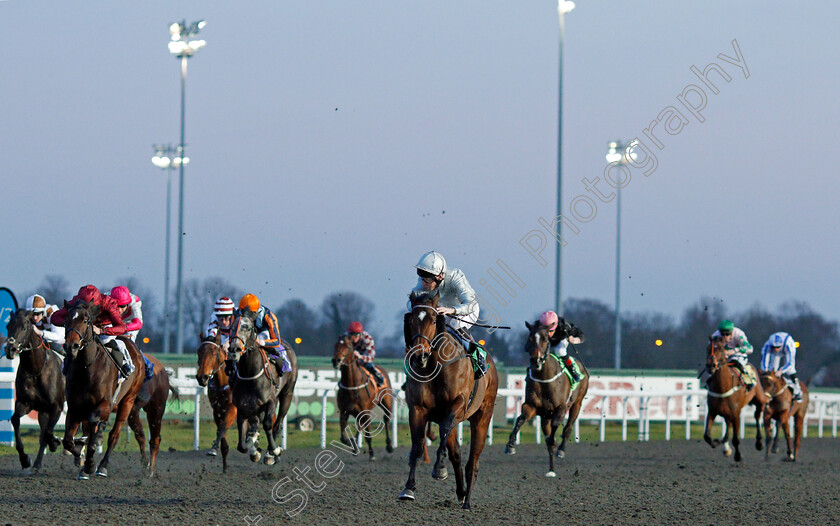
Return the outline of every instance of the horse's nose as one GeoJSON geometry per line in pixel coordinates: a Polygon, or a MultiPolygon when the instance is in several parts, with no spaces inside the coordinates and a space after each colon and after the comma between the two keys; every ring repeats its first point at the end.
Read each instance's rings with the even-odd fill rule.
{"type": "Polygon", "coordinates": [[[336,368],[338,364],[337,360],[334,357],[332,360],[332,364],[334,368],[336,368]]]}
{"type": "Polygon", "coordinates": [[[196,377],[198,384],[203,387],[206,386],[209,379],[209,375],[200,375],[196,377]]]}

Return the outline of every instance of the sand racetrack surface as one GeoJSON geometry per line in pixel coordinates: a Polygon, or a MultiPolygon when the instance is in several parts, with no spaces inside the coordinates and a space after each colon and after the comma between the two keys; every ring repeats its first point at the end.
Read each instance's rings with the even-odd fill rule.
{"type": "Polygon", "coordinates": [[[502,444],[485,448],[471,512],[463,510],[455,503],[455,481],[447,460],[450,476],[446,481],[431,480],[431,464],[418,467],[416,502],[397,501],[408,473],[406,446],[389,455],[378,450],[379,460],[370,463],[363,453],[356,457],[331,445],[320,459],[325,472],[333,472],[332,478],[323,478],[314,468],[319,449],[296,449],[286,452],[274,467],[251,464],[246,456],[232,451],[230,473],[222,475],[220,458],[206,457],[203,452],[162,452],[158,460],[159,476],[151,480],[141,477],[139,453],[118,452],[111,458],[110,477],[79,481],[70,456],[47,454],[41,474],[22,477],[16,455],[0,456],[0,522],[15,524],[261,524],[295,523],[312,525],[328,523],[407,524],[724,524],[840,524],[840,439],[804,439],[797,463],[780,462],[781,453],[764,462],[764,452],[756,451],[751,440],[742,441],[743,462],[738,464],[699,440],[639,443],[569,444],[566,459],[557,465],[557,478],[546,478],[547,456],[544,446],[520,444],[516,456],[504,455],[502,444]],[[297,481],[294,469],[306,475],[317,491],[308,489],[303,477],[297,481]],[[304,502],[304,492],[308,501],[294,518],[287,515],[304,502]],[[290,477],[286,483],[275,488],[285,477],[290,477]]]}

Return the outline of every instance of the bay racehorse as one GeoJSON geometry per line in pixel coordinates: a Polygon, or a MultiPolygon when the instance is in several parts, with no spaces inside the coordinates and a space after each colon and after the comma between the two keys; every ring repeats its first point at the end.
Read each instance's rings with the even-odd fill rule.
{"type": "MultiPolygon", "coordinates": [[[[151,478],[155,472],[155,466],[161,439],[162,422],[170,390],[177,399],[178,391],[169,383],[169,375],[160,362],[152,356],[145,355],[153,367],[153,376],[145,382],[143,389],[147,389],[149,396],[145,401],[137,398],[128,418],[128,425],[132,429],[142,455],[142,463],[151,478]],[[139,412],[141,408],[145,411],[150,431],[149,438],[149,457],[146,453],[146,440],[145,430],[139,412]]],[[[139,374],[145,379],[144,365],[139,374]]]]}
{"type": "Polygon", "coordinates": [[[265,463],[271,466],[282,452],[282,448],[276,443],[284,419],[291,404],[298,371],[295,353],[287,341],[282,341],[293,370],[286,373],[279,380],[275,366],[269,360],[265,350],[257,344],[257,331],[255,327],[256,313],[247,310],[235,316],[231,325],[229,354],[237,363],[236,374],[231,381],[232,399],[237,411],[236,417],[239,434],[237,450],[243,453],[247,451],[252,461],[259,461],[261,454],[256,444],[256,437],[247,431],[258,423],[262,424],[268,443],[265,463]]]}
{"type": "Polygon", "coordinates": [[[766,436],[766,443],[765,460],[769,459],[771,438],[773,443],[772,450],[773,454],[778,451],[777,443],[779,427],[783,429],[787,444],[787,456],[784,460],[795,461],[800,448],[802,432],[809,403],[809,392],[804,382],[800,382],[800,387],[802,391],[802,401],[793,402],[793,394],[783,378],[776,376],[773,371],[763,371],[761,375],[761,383],[768,401],[764,411],[764,424],[766,436]],[[795,441],[793,449],[791,443],[789,420],[792,415],[794,419],[795,433],[795,441]],[[775,419],[776,425],[775,432],[771,433],[771,423],[775,419]]]}
{"type": "Polygon", "coordinates": [[[573,389],[564,367],[550,351],[548,327],[536,323],[532,325],[525,322],[530,334],[525,349],[530,356],[530,365],[526,381],[525,396],[520,415],[516,421],[505,450],[509,454],[516,454],[515,443],[517,433],[525,422],[539,414],[549,458],[549,470],[545,476],[554,478],[555,434],[558,428],[563,424],[561,444],[556,449],[556,457],[565,458],[565,446],[571,434],[589,386],[589,374],[583,364],[578,362],[583,378],[573,389]]]}
{"type": "Polygon", "coordinates": [[[218,335],[214,340],[209,340],[202,342],[197,351],[198,359],[198,366],[196,378],[200,386],[207,387],[208,399],[213,410],[213,416],[217,429],[216,438],[207,454],[215,457],[217,448],[221,449],[224,473],[228,470],[227,456],[229,449],[226,433],[236,420],[237,414],[236,406],[234,405],[228,377],[224,370],[225,352],[220,343],[218,335]]]}
{"type": "Polygon", "coordinates": [[[394,392],[391,388],[391,382],[386,372],[377,366],[384,379],[383,387],[378,386],[374,378],[362,367],[354,356],[353,344],[343,335],[334,345],[334,354],[332,360],[333,367],[340,370],[339,390],[337,394],[337,405],[340,417],[340,438],[342,442],[355,448],[355,439],[346,432],[348,417],[356,417],[357,429],[363,431],[367,442],[370,460],[376,460],[372,444],[372,436],[377,433],[369,433],[369,426],[372,420],[372,411],[378,405],[384,412],[384,428],[386,436],[386,450],[389,454],[394,451],[390,434],[390,423],[394,409],[394,392]]]}
{"type": "Polygon", "coordinates": [[[412,443],[409,477],[399,498],[403,500],[415,500],[415,472],[417,462],[423,451],[428,421],[439,424],[440,443],[432,473],[433,478],[442,480],[448,477],[444,461],[448,452],[456,476],[456,496],[465,509],[470,509],[470,501],[479,467],[479,458],[485,445],[498,389],[498,375],[491,357],[487,356],[487,373],[476,381],[471,360],[457,337],[447,332],[444,315],[438,313],[439,290],[433,292],[410,295],[411,312],[406,316],[406,339],[411,346],[406,357],[406,363],[409,372],[406,387],[406,394],[412,443]],[[466,467],[466,485],[461,464],[460,448],[455,430],[457,425],[467,419],[470,423],[470,455],[466,467]]]}
{"type": "Polygon", "coordinates": [[[31,314],[20,308],[12,315],[7,327],[8,338],[5,349],[6,356],[11,360],[20,355],[20,360],[15,379],[15,409],[10,419],[14,430],[15,443],[22,469],[28,474],[40,470],[47,447],[54,452],[62,442],[54,434],[54,429],[62,411],[65,400],[65,379],[61,372],[62,362],[58,355],[50,349],[35,332],[31,314]],[[38,453],[33,467],[25,452],[20,433],[20,418],[33,410],[37,411],[40,429],[38,453]]]}
{"type": "Polygon", "coordinates": [[[710,374],[707,384],[707,414],[705,423],[704,440],[713,448],[722,443],[725,457],[731,455],[732,451],[728,443],[730,432],[735,452],[734,461],[741,461],[742,457],[739,448],[740,440],[739,435],[741,411],[748,404],[755,406],[756,434],[755,448],[760,451],[763,447],[761,434],[760,419],[766,403],[765,395],[760,383],[756,383],[752,389],[747,390],[740,376],[736,366],[728,362],[728,357],[723,338],[716,336],[708,339],[706,368],[710,374]],[[719,414],[726,422],[726,428],[722,439],[712,439],[711,434],[714,421],[719,414]]]}
{"type": "Polygon", "coordinates": [[[96,471],[97,476],[106,477],[111,453],[119,437],[120,432],[134,408],[135,400],[144,382],[144,363],[137,348],[129,338],[121,338],[127,349],[135,370],[123,381],[118,384],[119,374],[116,364],[94,330],[94,322],[99,312],[99,306],[78,301],[73,307],[65,303],[68,313],[65,319],[65,339],[67,383],[66,388],[67,410],[63,446],[75,456],[77,465],[80,461],[81,450],[72,439],[81,425],[87,438],[84,466],[77,478],[87,480],[94,471],[95,438],[107,423],[112,412],[116,411],[116,419],[108,437],[107,449],[96,471]]]}

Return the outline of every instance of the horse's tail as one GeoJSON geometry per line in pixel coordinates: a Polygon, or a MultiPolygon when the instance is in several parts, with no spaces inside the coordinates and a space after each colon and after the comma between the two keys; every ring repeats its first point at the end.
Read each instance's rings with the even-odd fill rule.
{"type": "MultiPolygon", "coordinates": [[[[176,385],[172,384],[174,382],[168,381],[169,390],[172,394],[172,397],[176,400],[180,400],[180,393],[176,385]]],[[[174,373],[174,370],[165,367],[164,371],[169,379],[171,379],[174,373]]]]}

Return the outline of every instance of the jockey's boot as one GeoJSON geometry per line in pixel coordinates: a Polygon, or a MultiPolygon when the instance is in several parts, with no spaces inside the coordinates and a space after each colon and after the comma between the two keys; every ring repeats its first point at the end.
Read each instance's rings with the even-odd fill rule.
{"type": "Polygon", "coordinates": [[[377,387],[382,387],[385,383],[383,375],[379,371],[371,362],[363,363],[363,367],[369,371],[374,377],[376,381],[377,387]]]}
{"type": "Polygon", "coordinates": [[[284,361],[282,357],[275,355],[268,354],[270,361],[274,364],[277,374],[278,381],[282,378],[283,374],[284,361]]]}
{"type": "Polygon", "coordinates": [[[488,369],[485,358],[486,352],[481,346],[474,342],[470,342],[469,347],[469,353],[472,361],[474,361],[475,380],[479,379],[485,375],[488,369]]]}
{"type": "Polygon", "coordinates": [[[745,385],[746,390],[750,390],[755,386],[751,382],[750,377],[747,372],[743,364],[736,360],[732,360],[731,362],[740,372],[741,378],[745,385]]]}
{"type": "Polygon", "coordinates": [[[62,345],[54,341],[49,343],[49,346],[51,350],[63,357],[65,356],[65,352],[62,345]]]}
{"type": "Polygon", "coordinates": [[[574,365],[571,357],[567,356],[563,359],[562,363],[570,373],[573,379],[574,383],[579,383],[583,377],[574,365]]]}
{"type": "Polygon", "coordinates": [[[127,378],[131,372],[130,365],[126,361],[115,339],[113,339],[104,345],[108,347],[122,377],[127,378]]]}
{"type": "Polygon", "coordinates": [[[795,402],[802,402],[802,392],[800,384],[798,379],[795,374],[789,376],[793,383],[792,385],[794,397],[793,400],[795,402]]]}

